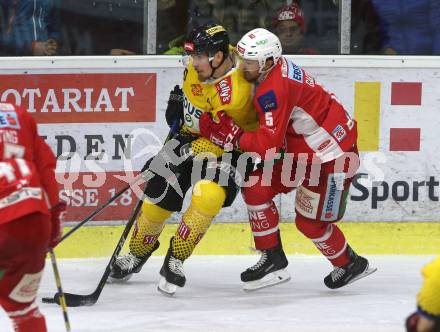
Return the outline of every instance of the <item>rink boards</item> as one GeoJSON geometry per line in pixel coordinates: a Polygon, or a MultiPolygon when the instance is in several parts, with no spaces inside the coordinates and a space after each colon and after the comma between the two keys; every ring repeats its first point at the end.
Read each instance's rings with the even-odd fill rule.
{"type": "MultiPolygon", "coordinates": [[[[168,132],[164,114],[169,92],[175,85],[181,83],[183,70],[179,57],[167,56],[137,56],[133,57],[39,57],[19,59],[1,58],[2,78],[0,82],[0,100],[20,104],[38,119],[40,133],[59,157],[57,176],[60,187],[60,197],[68,202],[67,218],[72,224],[83,219],[106,201],[135,176],[146,160],[157,152],[168,132]]],[[[440,210],[439,197],[440,166],[438,136],[440,100],[438,94],[440,60],[435,57],[419,57],[297,56],[292,59],[304,68],[329,90],[335,94],[358,121],[362,166],[354,180],[344,221],[354,222],[346,226],[367,244],[373,252],[387,251],[378,244],[405,238],[406,244],[397,246],[398,250],[410,253],[431,253],[431,248],[440,248],[434,235],[439,233],[440,210]]],[[[243,200],[239,196],[233,206],[222,210],[216,221],[224,224],[216,226],[208,232],[215,238],[223,239],[223,233],[233,234],[232,238],[249,247],[251,242],[246,223],[247,213],[243,200]]],[[[126,220],[137,199],[131,191],[119,198],[90,224],[99,225],[120,224],[126,220]]],[[[292,228],[285,236],[294,236],[294,192],[275,199],[283,220],[288,223],[282,227],[292,228]]],[[[92,227],[85,231],[91,236],[100,235],[104,240],[109,237],[103,233],[108,228],[92,227]]],[[[217,253],[217,245],[211,240],[204,240],[203,253],[217,253]]],[[[291,247],[291,252],[310,252],[314,248],[291,247]]],[[[230,253],[242,252],[241,248],[231,240],[230,253]]],[[[88,244],[79,233],[74,242],[88,244]]],[[[115,237],[121,229],[109,230],[115,237]]],[[[172,217],[172,222],[178,222],[179,215],[172,217]]],[[[302,243],[296,237],[289,242],[302,243]]]]}
{"type": "MultiPolygon", "coordinates": [[[[343,222],[338,224],[343,231],[352,247],[357,251],[364,254],[435,255],[440,252],[440,223],[425,222],[421,223],[410,222],[406,223],[364,222],[343,222]]],[[[253,241],[250,230],[250,226],[246,223],[217,223],[212,225],[194,251],[194,255],[246,255],[255,253],[253,241]]],[[[56,249],[58,256],[65,258],[90,257],[110,257],[123,231],[123,226],[101,226],[97,227],[85,227],[63,243],[56,249]]],[[[280,227],[284,250],[288,254],[318,254],[316,247],[297,230],[293,222],[284,222],[280,227]]],[[[159,239],[161,245],[154,255],[164,256],[167,250],[170,237],[174,235],[177,228],[177,224],[167,224],[159,239]]],[[[128,239],[124,251],[128,250],[128,239]]]]}

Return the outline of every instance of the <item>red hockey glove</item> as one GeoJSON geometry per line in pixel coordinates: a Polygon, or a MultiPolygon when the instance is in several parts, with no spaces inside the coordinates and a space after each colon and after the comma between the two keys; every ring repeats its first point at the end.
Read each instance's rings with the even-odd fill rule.
{"type": "Polygon", "coordinates": [[[417,323],[419,319],[420,315],[416,312],[407,317],[406,322],[406,331],[409,332],[417,332],[417,323]]]}
{"type": "Polygon", "coordinates": [[[201,135],[209,140],[214,143],[224,148],[225,151],[230,151],[234,148],[238,148],[239,137],[243,134],[243,130],[236,124],[231,117],[227,115],[224,111],[217,112],[217,117],[219,118],[219,122],[217,123],[213,120],[210,113],[204,112],[201,117],[199,122],[201,135]]]}
{"type": "Polygon", "coordinates": [[[66,204],[65,202],[61,202],[55,206],[51,209],[51,213],[52,229],[50,244],[49,243],[50,248],[54,248],[59,242],[62,236],[63,223],[64,219],[64,215],[66,208],[66,204]]]}

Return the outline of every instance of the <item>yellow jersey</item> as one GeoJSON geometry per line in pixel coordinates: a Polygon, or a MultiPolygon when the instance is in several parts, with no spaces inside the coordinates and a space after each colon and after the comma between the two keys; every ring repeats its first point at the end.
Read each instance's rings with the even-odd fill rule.
{"type": "Polygon", "coordinates": [[[430,315],[435,316],[440,319],[440,257],[439,257],[427,265],[423,268],[422,272],[424,279],[423,285],[417,297],[417,301],[418,305],[422,310],[430,315]]]}
{"type": "Polygon", "coordinates": [[[253,84],[246,81],[241,71],[237,68],[233,68],[222,77],[208,82],[200,82],[197,73],[191,63],[190,63],[185,70],[182,90],[184,99],[184,123],[183,128],[193,134],[200,134],[199,119],[203,112],[210,112],[214,115],[218,112],[222,110],[232,117],[239,126],[246,130],[253,130],[258,126],[257,113],[252,103],[253,93],[253,84]]]}

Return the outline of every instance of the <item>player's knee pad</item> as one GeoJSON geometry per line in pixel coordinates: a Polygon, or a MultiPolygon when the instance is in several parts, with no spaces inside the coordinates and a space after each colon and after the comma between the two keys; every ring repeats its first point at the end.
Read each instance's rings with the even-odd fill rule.
{"type": "Polygon", "coordinates": [[[226,195],[224,189],[213,181],[201,180],[195,185],[191,203],[188,209],[184,214],[172,243],[174,256],[182,260],[187,259],[192,253],[194,249],[208,229],[214,217],[220,210],[223,205],[226,195]]]}
{"type": "Polygon", "coordinates": [[[136,221],[135,227],[130,242],[130,251],[137,256],[144,256],[152,251],[157,240],[164,226],[166,219],[173,213],[154,204],[148,200],[145,200],[142,205],[141,212],[136,221]]]}
{"type": "Polygon", "coordinates": [[[296,216],[295,220],[295,224],[298,230],[308,238],[310,239],[322,237],[326,231],[327,227],[330,223],[325,223],[318,220],[309,219],[300,214],[297,213],[296,216]]]}
{"type": "Polygon", "coordinates": [[[246,204],[251,205],[261,205],[272,200],[274,196],[274,193],[271,186],[261,186],[260,181],[253,186],[247,187],[241,187],[242,197],[246,204]]]}
{"type": "Polygon", "coordinates": [[[226,194],[224,188],[218,184],[214,182],[207,180],[201,180],[196,183],[193,190],[191,205],[198,211],[203,214],[209,216],[213,216],[217,215],[223,205],[226,198],[226,194]]]}
{"type": "Polygon", "coordinates": [[[143,203],[141,209],[143,219],[150,221],[148,222],[158,223],[162,222],[168,218],[172,213],[172,211],[167,210],[157,205],[146,199],[143,203]]]}

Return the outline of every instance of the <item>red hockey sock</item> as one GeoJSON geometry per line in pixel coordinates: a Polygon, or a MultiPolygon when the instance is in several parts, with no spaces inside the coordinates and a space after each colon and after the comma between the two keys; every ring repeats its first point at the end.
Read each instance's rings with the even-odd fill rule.
{"type": "Polygon", "coordinates": [[[347,242],[344,235],[337,225],[314,220],[310,220],[299,215],[296,216],[296,226],[305,236],[311,239],[320,252],[331,262],[333,266],[343,266],[350,262],[350,259],[347,250],[347,242]]]}
{"type": "Polygon", "coordinates": [[[13,322],[14,332],[47,332],[46,324],[44,316],[41,313],[38,308],[35,308],[30,311],[22,315],[18,312],[8,313],[13,322]]]}
{"type": "Polygon", "coordinates": [[[273,201],[271,201],[261,205],[247,205],[250,225],[253,233],[256,249],[259,250],[269,249],[278,246],[279,242],[278,232],[279,226],[279,215],[276,207],[273,201]]]}

